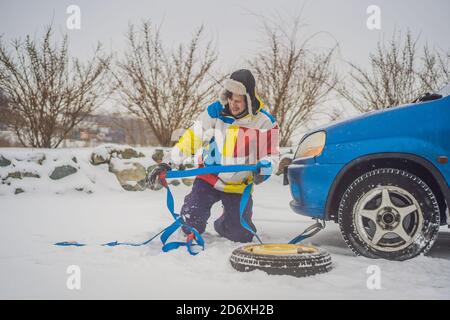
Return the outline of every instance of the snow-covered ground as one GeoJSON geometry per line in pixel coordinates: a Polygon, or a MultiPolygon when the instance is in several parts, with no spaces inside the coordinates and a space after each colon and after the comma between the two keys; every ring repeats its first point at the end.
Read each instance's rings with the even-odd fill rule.
{"type": "MultiPolygon", "coordinates": [[[[439,238],[429,254],[404,262],[394,262],[355,257],[342,240],[336,225],[330,222],[326,229],[306,242],[327,249],[332,254],[333,268],[331,272],[307,278],[296,278],[289,276],[271,276],[259,271],[240,273],[233,269],[228,260],[233,250],[240,245],[218,237],[210,223],[220,215],[220,204],[213,206],[213,213],[205,235],[206,249],[194,258],[183,249],[162,253],[159,239],[144,247],[103,247],[99,244],[115,240],[141,242],[170,224],[171,218],[165,206],[165,190],[133,192],[123,190],[104,164],[92,169],[88,163],[89,149],[69,150],[75,154],[86,178],[70,176],[56,182],[56,186],[46,188],[38,187],[28,192],[15,195],[8,193],[0,194],[0,299],[25,298],[51,299],[108,298],[141,299],[302,299],[325,298],[351,299],[416,298],[450,299],[450,234],[447,228],[442,228],[439,238]],[[68,290],[66,283],[69,276],[67,269],[72,265],[80,266],[81,274],[81,290],[68,290]],[[377,265],[381,273],[381,290],[371,290],[367,288],[368,266],[377,265]],[[55,247],[53,242],[74,240],[90,244],[85,247],[55,247]],[[93,194],[75,191],[72,187],[78,184],[92,188],[93,194]]],[[[287,205],[291,199],[288,187],[281,184],[281,177],[274,176],[268,182],[256,187],[254,195],[254,221],[264,242],[287,242],[312,223],[311,219],[294,214],[287,205]]],[[[177,210],[181,207],[183,198],[191,189],[186,186],[173,187],[177,210]]]]}

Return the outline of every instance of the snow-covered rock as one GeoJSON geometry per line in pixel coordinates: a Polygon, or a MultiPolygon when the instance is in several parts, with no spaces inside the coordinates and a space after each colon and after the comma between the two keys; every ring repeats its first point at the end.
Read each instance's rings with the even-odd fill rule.
{"type": "Polygon", "coordinates": [[[146,156],[141,152],[136,151],[136,150],[129,146],[123,145],[110,144],[107,144],[96,147],[91,154],[91,164],[97,165],[110,162],[111,158],[126,159],[141,158],[146,156]]]}
{"type": "Polygon", "coordinates": [[[120,184],[125,190],[130,191],[140,191],[145,190],[146,186],[146,180],[147,176],[145,167],[141,164],[136,162],[126,161],[121,160],[112,158],[109,164],[109,171],[115,174],[120,184]]]}
{"type": "Polygon", "coordinates": [[[10,165],[11,163],[11,161],[5,158],[1,155],[0,156],[0,167],[5,167],[10,165]]]}
{"type": "Polygon", "coordinates": [[[156,163],[160,163],[163,159],[164,155],[164,153],[163,149],[157,149],[153,152],[152,157],[152,158],[156,163]]]}
{"type": "Polygon", "coordinates": [[[68,176],[72,174],[75,174],[78,170],[74,167],[70,165],[64,165],[56,167],[55,168],[49,177],[53,180],[58,180],[68,176]]]}

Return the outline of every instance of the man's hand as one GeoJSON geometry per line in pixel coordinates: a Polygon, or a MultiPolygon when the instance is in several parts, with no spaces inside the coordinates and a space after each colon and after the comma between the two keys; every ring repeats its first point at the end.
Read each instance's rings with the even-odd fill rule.
{"type": "Polygon", "coordinates": [[[168,164],[164,163],[160,163],[150,172],[147,179],[147,183],[148,187],[152,190],[159,190],[162,184],[160,178],[160,176],[162,172],[170,171],[172,169],[171,168],[168,164]]]}

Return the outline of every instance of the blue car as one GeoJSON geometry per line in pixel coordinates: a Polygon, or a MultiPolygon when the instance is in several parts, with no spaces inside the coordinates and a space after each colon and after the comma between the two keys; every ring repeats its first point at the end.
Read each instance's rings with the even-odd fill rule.
{"type": "Polygon", "coordinates": [[[285,173],[293,199],[290,204],[294,212],[317,219],[338,222],[344,241],[357,254],[372,258],[383,258],[393,260],[405,260],[427,252],[437,237],[440,226],[449,223],[450,186],[450,84],[437,93],[428,94],[413,103],[366,114],[355,118],[314,130],[303,137],[296,151],[292,164],[286,167],[285,173]]]}

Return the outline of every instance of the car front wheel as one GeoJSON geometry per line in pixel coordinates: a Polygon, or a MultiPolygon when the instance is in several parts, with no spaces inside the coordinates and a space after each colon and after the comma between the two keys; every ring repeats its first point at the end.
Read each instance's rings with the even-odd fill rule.
{"type": "Polygon", "coordinates": [[[415,175],[403,170],[388,168],[381,168],[366,173],[357,178],[347,189],[341,199],[338,214],[338,220],[342,236],[349,247],[357,254],[372,258],[383,258],[391,260],[404,260],[412,258],[422,253],[426,253],[432,246],[437,236],[440,224],[440,211],[435,195],[425,182],[415,175]]]}

